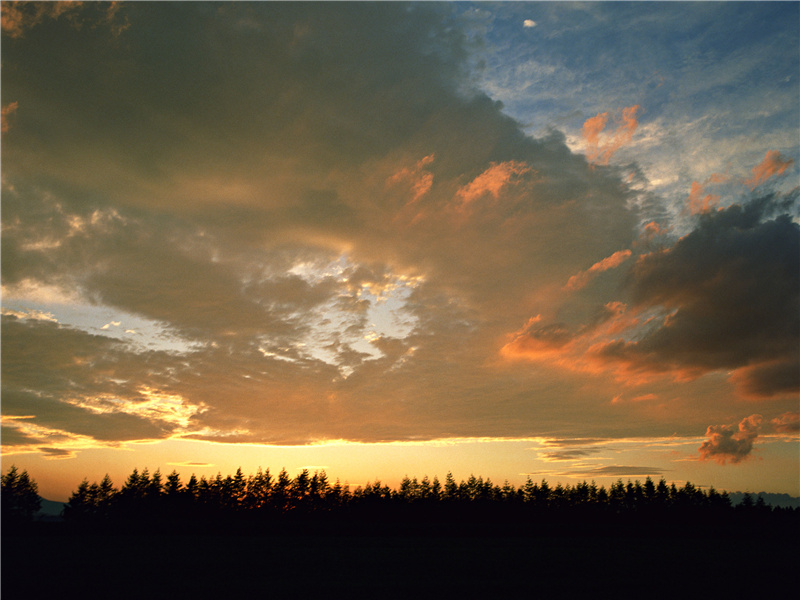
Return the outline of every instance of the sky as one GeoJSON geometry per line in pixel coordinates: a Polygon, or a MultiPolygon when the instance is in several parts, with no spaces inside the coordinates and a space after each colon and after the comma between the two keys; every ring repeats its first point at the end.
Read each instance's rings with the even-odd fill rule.
{"type": "Polygon", "coordinates": [[[2,464],[28,470],[46,498],[64,501],[84,477],[98,482],[107,472],[118,486],[134,468],[203,475],[310,469],[354,486],[377,480],[396,487],[403,476],[478,476],[519,486],[527,478],[567,484],[651,478],[727,490],[800,494],[800,187],[800,5],[794,2],[630,3],[303,3],[2,3],[2,66],[2,464]]]}

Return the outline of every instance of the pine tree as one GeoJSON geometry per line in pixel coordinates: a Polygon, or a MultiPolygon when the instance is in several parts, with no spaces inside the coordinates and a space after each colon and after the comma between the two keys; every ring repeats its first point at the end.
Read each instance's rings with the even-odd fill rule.
{"type": "Polygon", "coordinates": [[[38,494],[38,487],[35,481],[31,479],[24,469],[20,474],[15,465],[12,465],[7,473],[0,477],[0,492],[3,522],[20,522],[31,521],[41,507],[41,500],[38,494]]]}

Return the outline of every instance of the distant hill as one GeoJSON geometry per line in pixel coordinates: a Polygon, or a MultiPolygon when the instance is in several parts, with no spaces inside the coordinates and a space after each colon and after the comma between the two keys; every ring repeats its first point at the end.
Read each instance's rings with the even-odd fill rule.
{"type": "Polygon", "coordinates": [[[44,499],[46,498],[40,498],[41,502],[41,508],[37,515],[38,520],[55,520],[61,518],[65,503],[44,499]]]}
{"type": "MultiPolygon", "coordinates": [[[[800,508],[800,497],[796,497],[785,494],[781,494],[761,492],[757,494],[753,493],[749,494],[755,502],[759,497],[763,499],[766,504],[773,507],[790,508],[800,508]]],[[[735,506],[741,503],[745,494],[744,492],[728,492],[731,502],[735,506]]]]}

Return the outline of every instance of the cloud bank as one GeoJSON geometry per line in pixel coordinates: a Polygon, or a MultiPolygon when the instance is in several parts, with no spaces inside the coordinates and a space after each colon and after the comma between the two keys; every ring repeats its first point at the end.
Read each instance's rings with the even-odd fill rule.
{"type": "MultiPolygon", "coordinates": [[[[675,421],[641,423],[637,406],[610,403],[622,390],[661,378],[691,381],[709,373],[730,372],[736,391],[730,402],[749,396],[772,402],[774,416],[789,411],[797,385],[798,232],[795,195],[765,192],[722,210],[704,212],[684,238],[642,234],[639,195],[618,168],[603,166],[637,132],[639,105],[623,109],[614,132],[604,138],[608,116],[588,127],[589,157],[571,151],[558,130],[532,138],[492,99],[474,87],[469,70],[478,47],[452,5],[387,3],[298,5],[279,3],[164,4],[130,3],[114,10],[124,29],[96,26],[98,7],[73,7],[73,20],[41,15],[4,40],[3,99],[20,106],[3,138],[3,415],[22,417],[4,422],[4,447],[64,449],[169,437],[296,445],[323,440],[387,441],[490,436],[623,436],[675,431],[675,421]],[[127,314],[156,333],[134,335],[127,314]]],[[[706,412],[682,419],[686,435],[712,421],[706,412]]]]}

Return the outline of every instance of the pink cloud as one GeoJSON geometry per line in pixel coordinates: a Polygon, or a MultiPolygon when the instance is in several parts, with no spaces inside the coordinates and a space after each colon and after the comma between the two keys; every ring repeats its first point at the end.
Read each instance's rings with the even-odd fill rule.
{"type": "Polygon", "coordinates": [[[589,162],[603,165],[607,165],[612,157],[621,147],[630,142],[638,126],[636,115],[640,108],[639,104],[621,109],[621,116],[613,118],[617,128],[613,132],[603,136],[609,117],[609,112],[600,113],[594,117],[587,119],[582,128],[582,134],[587,144],[589,162]]]}
{"type": "Polygon", "coordinates": [[[795,162],[791,159],[786,159],[776,150],[772,150],[767,152],[764,159],[752,169],[752,174],[751,178],[745,181],[745,185],[754,188],[761,184],[770,178],[784,173],[788,167],[795,162]]]}
{"type": "Polygon", "coordinates": [[[706,213],[717,207],[720,199],[719,195],[708,194],[704,195],[705,190],[704,186],[705,185],[693,180],[688,200],[688,209],[690,214],[694,215],[706,213]]]}
{"type": "Polygon", "coordinates": [[[712,425],[707,428],[706,435],[709,439],[704,442],[699,449],[701,460],[712,460],[722,464],[729,462],[736,464],[748,457],[752,451],[754,442],[758,436],[763,418],[760,414],[753,414],[742,420],[736,429],[731,425],[712,425]]]}
{"type": "Polygon", "coordinates": [[[600,151],[600,133],[604,130],[608,120],[608,111],[597,115],[586,120],[583,126],[582,131],[583,136],[587,143],[590,149],[589,155],[589,161],[594,163],[600,151]]]}

